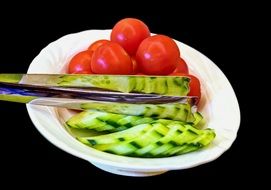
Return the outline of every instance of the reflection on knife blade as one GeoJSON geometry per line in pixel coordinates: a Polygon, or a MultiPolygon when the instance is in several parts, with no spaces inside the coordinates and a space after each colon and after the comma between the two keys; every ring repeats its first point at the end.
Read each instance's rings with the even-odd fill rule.
{"type": "Polygon", "coordinates": [[[40,86],[23,84],[11,83],[0,82],[0,94],[5,95],[18,95],[22,96],[43,97],[49,97],[65,99],[65,98],[69,99],[86,100],[102,101],[111,102],[130,103],[134,104],[138,103],[143,104],[157,104],[179,102],[188,102],[188,100],[192,104],[196,103],[198,97],[180,96],[167,96],[152,94],[127,93],[108,91],[95,90],[86,88],[74,88],[62,87],[40,86]]]}

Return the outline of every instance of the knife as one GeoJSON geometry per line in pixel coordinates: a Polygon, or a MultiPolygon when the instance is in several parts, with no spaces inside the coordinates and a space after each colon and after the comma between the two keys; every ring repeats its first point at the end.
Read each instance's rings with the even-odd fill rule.
{"type": "MultiPolygon", "coordinates": [[[[153,94],[129,93],[130,89],[131,81],[138,79],[139,77],[131,76],[117,75],[80,75],[46,74],[0,74],[0,100],[27,103],[40,105],[65,107],[75,109],[81,109],[80,105],[85,103],[108,102],[113,102],[135,104],[152,104],[177,103],[183,103],[188,102],[193,105],[198,101],[198,98],[193,96],[178,96],[153,94]],[[106,84],[109,77],[111,84],[111,86],[106,84]],[[118,85],[117,81],[118,82],[123,85],[118,85]],[[105,80],[105,83],[101,82],[105,80]]],[[[161,77],[153,77],[160,79],[166,78],[163,76],[161,77]]],[[[144,79],[144,80],[149,79],[147,75],[144,79]]],[[[143,76],[139,76],[141,80],[143,76]]]]}

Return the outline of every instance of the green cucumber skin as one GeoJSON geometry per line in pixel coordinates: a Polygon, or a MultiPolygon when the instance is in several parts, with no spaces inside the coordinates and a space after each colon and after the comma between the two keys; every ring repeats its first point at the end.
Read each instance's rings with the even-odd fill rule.
{"type": "Polygon", "coordinates": [[[87,145],[96,149],[106,152],[124,156],[138,157],[153,158],[173,156],[183,154],[194,151],[198,150],[208,145],[212,142],[215,137],[214,131],[210,129],[199,130],[190,125],[186,124],[182,124],[174,122],[168,125],[164,125],[160,123],[155,122],[151,124],[145,124],[139,125],[123,131],[94,137],[80,137],[76,139],[87,145]]]}
{"type": "Polygon", "coordinates": [[[99,75],[63,75],[56,80],[53,82],[57,82],[56,86],[68,86],[89,87],[94,87],[106,89],[110,90],[123,92],[127,93],[131,91],[131,87],[133,87],[133,80],[128,77],[124,77],[120,76],[119,77],[99,75]]]}
{"type": "Polygon", "coordinates": [[[152,76],[114,76],[106,75],[108,76],[102,75],[81,75],[80,77],[77,75],[63,75],[56,80],[58,86],[72,86],[91,87],[95,87],[128,93],[131,92],[148,93],[152,93],[165,95],[180,96],[186,96],[189,92],[189,85],[190,79],[187,77],[179,77],[181,76],[176,77],[170,76],[172,77],[162,76],[158,77],[152,76]]]}
{"type": "Polygon", "coordinates": [[[143,134],[153,126],[150,124],[141,124],[143,125],[138,125],[129,129],[122,131],[114,133],[107,134],[106,136],[102,135],[96,136],[94,138],[86,137],[78,137],[79,140],[85,144],[89,144],[90,146],[108,144],[118,143],[124,141],[125,141],[136,138],[137,137],[143,134]]]}
{"type": "Polygon", "coordinates": [[[37,98],[38,97],[30,96],[26,96],[16,95],[12,95],[0,94],[0,100],[3,101],[7,101],[21,103],[28,103],[37,98]]]}
{"type": "Polygon", "coordinates": [[[129,128],[137,125],[150,123],[155,119],[149,118],[145,118],[138,116],[131,116],[101,112],[93,110],[88,110],[77,114],[70,118],[66,123],[69,126],[73,128],[86,129],[90,129],[98,131],[103,131],[114,132],[127,129],[129,128]]]}
{"type": "Polygon", "coordinates": [[[191,109],[191,105],[188,103],[183,103],[161,104],[132,104],[107,102],[103,102],[93,101],[93,103],[89,103],[81,104],[81,109],[84,110],[96,110],[100,111],[105,112],[128,115],[141,116],[158,118],[162,118],[176,120],[180,121],[193,122],[194,120],[193,114],[191,109]]]}
{"type": "MultiPolygon", "coordinates": [[[[164,119],[157,119],[149,117],[141,116],[134,116],[130,115],[118,114],[103,112],[92,110],[87,110],[73,116],[66,122],[67,126],[69,126],[73,128],[85,129],[89,129],[93,130],[100,131],[114,132],[127,129],[137,125],[151,123],[155,122],[159,122],[167,125],[173,122],[179,123],[183,124],[184,122],[179,121],[175,121],[164,119]]],[[[192,125],[197,125],[197,123],[199,123],[202,118],[200,114],[196,112],[194,122],[191,122],[192,125]]]]}
{"type": "Polygon", "coordinates": [[[23,74],[0,74],[0,82],[15,83],[19,83],[23,76],[23,74]]]}

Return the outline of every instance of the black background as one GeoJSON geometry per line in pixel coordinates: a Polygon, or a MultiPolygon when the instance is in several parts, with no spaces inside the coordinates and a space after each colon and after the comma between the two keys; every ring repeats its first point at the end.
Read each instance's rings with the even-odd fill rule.
{"type": "MultiPolygon", "coordinates": [[[[240,62],[240,50],[245,44],[245,37],[242,31],[243,26],[248,22],[248,18],[238,12],[234,7],[230,7],[225,10],[220,6],[199,12],[191,7],[182,7],[173,15],[162,12],[156,15],[116,14],[118,15],[90,14],[84,10],[75,12],[69,9],[59,13],[55,10],[45,10],[40,12],[35,9],[25,12],[11,11],[8,15],[1,13],[1,43],[2,47],[0,73],[25,73],[32,60],[47,44],[67,34],[89,29],[105,29],[112,28],[117,21],[125,17],[135,17],[143,20],[149,27],[152,32],[165,34],[187,44],[200,51],[216,63],[229,79],[235,91],[239,101],[242,117],[245,113],[244,94],[242,84],[240,62]],[[8,17],[14,13],[15,17],[8,17]]],[[[214,181],[229,185],[241,180],[240,176],[244,175],[243,148],[243,142],[246,132],[247,120],[242,120],[238,136],[231,148],[215,161],[191,169],[176,171],[171,171],[159,176],[148,178],[133,178],[114,175],[98,169],[87,162],[71,155],[59,149],[46,140],[36,129],[29,118],[25,105],[0,101],[1,133],[1,173],[5,175],[1,180],[6,183],[9,179],[19,180],[21,185],[31,185],[33,181],[46,185],[56,182],[62,185],[88,184],[111,185],[129,185],[129,187],[141,187],[145,185],[165,185],[169,183],[180,188],[190,184],[208,186],[214,181]]],[[[16,183],[7,183],[11,186],[16,183]]]]}

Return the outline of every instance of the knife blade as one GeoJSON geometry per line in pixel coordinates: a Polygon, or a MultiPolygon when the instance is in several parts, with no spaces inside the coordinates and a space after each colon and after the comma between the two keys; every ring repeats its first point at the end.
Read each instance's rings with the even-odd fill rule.
{"type": "MultiPolygon", "coordinates": [[[[143,104],[157,104],[179,102],[183,102],[188,100],[188,99],[192,101],[196,101],[197,97],[190,96],[168,96],[152,94],[127,93],[106,91],[102,91],[94,90],[86,88],[81,89],[79,88],[68,88],[49,86],[40,86],[24,84],[14,83],[10,83],[0,82],[0,95],[16,96],[34,97],[33,99],[44,97],[42,98],[55,98],[62,99],[62,101],[66,99],[83,100],[87,100],[102,101],[111,102],[130,103],[134,104],[138,103],[143,104]]],[[[23,103],[28,103],[27,101],[23,103]]]]}

